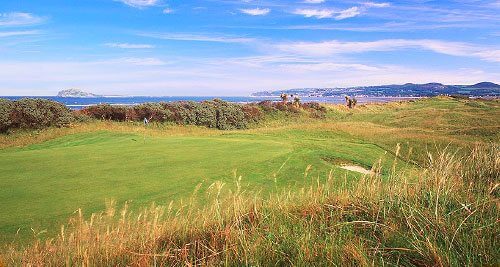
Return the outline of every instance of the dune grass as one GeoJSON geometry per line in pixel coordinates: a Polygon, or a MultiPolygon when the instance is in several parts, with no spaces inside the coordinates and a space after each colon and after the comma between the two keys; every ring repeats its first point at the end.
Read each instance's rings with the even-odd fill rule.
{"type": "Polygon", "coordinates": [[[497,233],[491,228],[498,225],[498,187],[500,114],[499,101],[459,100],[448,98],[433,98],[410,102],[365,105],[351,110],[337,105],[328,106],[327,118],[317,119],[296,115],[272,114],[263,122],[248,130],[226,131],[171,125],[152,125],[147,130],[138,123],[93,122],[75,125],[68,129],[52,129],[36,132],[20,132],[0,137],[0,232],[0,242],[25,244],[31,240],[40,240],[30,246],[11,246],[4,257],[7,263],[16,265],[23,257],[35,265],[117,265],[188,264],[267,265],[271,264],[374,265],[390,264],[417,265],[498,264],[497,233]],[[339,168],[342,163],[377,169],[376,175],[366,176],[339,168]],[[77,215],[63,230],[57,227],[80,208],[77,215]],[[99,213],[110,199],[114,201],[104,213],[99,213]],[[472,235],[474,239],[467,245],[466,235],[472,235]],[[125,204],[126,208],[120,212],[116,207],[125,204]]]}

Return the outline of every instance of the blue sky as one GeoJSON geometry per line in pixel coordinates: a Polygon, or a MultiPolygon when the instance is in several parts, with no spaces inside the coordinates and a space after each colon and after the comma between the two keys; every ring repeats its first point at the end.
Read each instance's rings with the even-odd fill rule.
{"type": "Polygon", "coordinates": [[[254,91],[306,87],[333,87],[403,83],[441,82],[448,84],[469,84],[481,81],[500,82],[500,15],[500,1],[429,1],[421,0],[399,1],[289,0],[82,0],[33,0],[11,1],[0,1],[0,95],[52,95],[63,89],[77,88],[100,94],[147,95],[247,95],[254,91]]]}

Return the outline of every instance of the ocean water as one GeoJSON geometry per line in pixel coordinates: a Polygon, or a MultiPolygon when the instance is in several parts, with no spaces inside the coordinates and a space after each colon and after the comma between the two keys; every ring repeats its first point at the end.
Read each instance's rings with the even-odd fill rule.
{"type": "MultiPolygon", "coordinates": [[[[52,100],[62,103],[68,107],[75,110],[85,108],[83,107],[100,104],[123,105],[135,105],[150,102],[163,102],[186,101],[197,101],[195,102],[210,100],[217,98],[230,102],[241,103],[247,103],[258,102],[266,100],[276,101],[280,101],[280,97],[261,97],[239,96],[180,96],[158,97],[141,96],[119,97],[104,97],[82,98],[67,97],[47,96],[0,96],[0,98],[4,98],[12,100],[16,100],[24,98],[40,98],[52,100]]],[[[301,97],[302,102],[338,103],[344,103],[345,101],[343,97],[301,97]]],[[[387,102],[411,99],[412,98],[396,97],[358,97],[358,103],[379,102],[387,102]]]]}

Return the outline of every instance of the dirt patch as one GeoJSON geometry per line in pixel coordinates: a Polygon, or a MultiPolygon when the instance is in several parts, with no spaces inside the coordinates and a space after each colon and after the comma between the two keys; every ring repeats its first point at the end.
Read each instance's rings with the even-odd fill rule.
{"type": "Polygon", "coordinates": [[[357,165],[353,162],[352,161],[340,158],[327,157],[323,157],[322,160],[338,166],[343,169],[360,173],[365,174],[370,174],[373,172],[372,171],[363,167],[357,165]]]}

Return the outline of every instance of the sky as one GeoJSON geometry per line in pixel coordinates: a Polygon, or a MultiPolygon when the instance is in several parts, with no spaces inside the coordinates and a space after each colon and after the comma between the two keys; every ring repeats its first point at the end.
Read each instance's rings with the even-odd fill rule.
{"type": "Polygon", "coordinates": [[[448,0],[433,1],[419,0],[395,1],[317,0],[57,0],[0,0],[0,95],[54,95],[60,90],[72,88],[105,95],[204,96],[222,96],[247,95],[257,91],[295,88],[342,87],[368,85],[439,82],[446,84],[471,84],[483,81],[500,82],[500,1],[448,0]]]}

